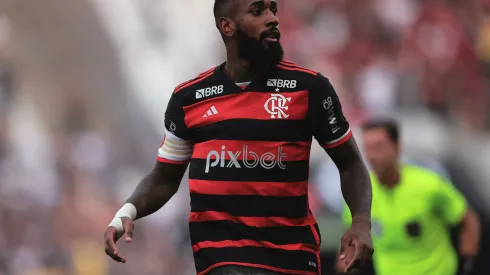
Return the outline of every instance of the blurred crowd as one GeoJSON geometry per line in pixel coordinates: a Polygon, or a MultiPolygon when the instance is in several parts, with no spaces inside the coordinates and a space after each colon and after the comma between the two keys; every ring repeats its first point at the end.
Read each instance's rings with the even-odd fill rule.
{"type": "MultiPolygon", "coordinates": [[[[178,219],[168,215],[164,221],[154,225],[144,226],[136,232],[135,241],[129,249],[120,248],[132,264],[109,267],[109,262],[104,253],[102,234],[105,228],[114,215],[114,211],[130,193],[143,175],[142,170],[148,171],[154,161],[151,156],[144,161],[139,157],[133,140],[126,138],[128,134],[118,132],[118,127],[108,127],[106,117],[91,115],[98,108],[90,103],[99,99],[88,99],[88,92],[79,88],[66,88],[63,96],[52,102],[48,108],[53,108],[61,119],[56,119],[55,127],[50,127],[41,105],[33,101],[33,93],[44,93],[47,97],[50,91],[21,89],[23,73],[12,61],[12,51],[16,48],[10,44],[13,29],[8,18],[0,13],[0,222],[0,275],[50,275],[161,274],[176,265],[178,272],[172,274],[185,274],[186,266],[191,270],[190,256],[180,257],[191,245],[179,245],[187,240],[187,235],[180,230],[185,228],[185,209],[178,219]],[[163,230],[168,238],[161,238],[163,230]]],[[[132,129],[138,129],[142,125],[133,125],[132,129]]],[[[154,147],[159,147],[158,137],[154,147]]],[[[155,133],[151,130],[143,133],[155,133]]]]}
{"type": "MultiPolygon", "coordinates": [[[[154,157],[140,153],[134,143],[148,132],[140,125],[126,124],[122,127],[107,129],[103,115],[93,118],[94,107],[83,89],[66,89],[67,96],[51,107],[59,110],[62,123],[48,128],[46,118],[28,95],[40,92],[35,90],[20,91],[23,71],[17,69],[10,57],[14,48],[9,43],[11,28],[7,17],[0,13],[0,222],[0,275],[32,275],[71,274],[75,275],[136,274],[194,274],[187,233],[187,192],[185,184],[170,205],[150,218],[137,223],[135,242],[129,245],[121,244],[121,253],[128,257],[128,265],[111,263],[103,252],[102,233],[116,210],[151,166],[154,157]],[[138,128],[139,136],[128,138],[122,131],[138,128]]],[[[319,71],[331,79],[341,98],[347,117],[355,124],[367,116],[381,112],[390,114],[401,108],[426,108],[439,115],[449,123],[462,126],[470,131],[484,132],[490,129],[489,99],[490,59],[490,0],[303,0],[299,1],[282,1],[279,14],[287,59],[319,71]]],[[[152,136],[148,140],[156,140],[160,137],[152,136]]],[[[111,108],[124,108],[120,106],[107,106],[111,108]]]]}
{"type": "Polygon", "coordinates": [[[490,125],[487,109],[490,102],[488,84],[490,73],[488,69],[490,52],[490,2],[482,0],[375,0],[359,1],[309,0],[305,1],[285,1],[281,9],[281,25],[287,57],[302,65],[312,67],[328,76],[341,95],[349,118],[356,120],[380,112],[389,113],[401,107],[426,107],[453,123],[475,131],[486,130],[490,125]]]}

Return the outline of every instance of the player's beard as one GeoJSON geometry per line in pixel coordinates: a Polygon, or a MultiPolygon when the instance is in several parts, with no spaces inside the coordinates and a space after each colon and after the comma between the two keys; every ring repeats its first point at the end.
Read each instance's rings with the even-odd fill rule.
{"type": "Polygon", "coordinates": [[[260,39],[258,40],[248,35],[241,30],[240,26],[237,26],[237,39],[238,55],[249,62],[252,68],[259,69],[266,69],[274,67],[283,59],[284,52],[282,46],[279,41],[277,42],[269,43],[265,41],[267,33],[262,33],[260,39]]]}

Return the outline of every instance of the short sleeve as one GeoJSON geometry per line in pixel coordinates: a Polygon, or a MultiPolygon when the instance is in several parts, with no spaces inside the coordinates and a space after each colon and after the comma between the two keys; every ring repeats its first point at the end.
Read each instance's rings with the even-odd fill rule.
{"type": "Polygon", "coordinates": [[[192,131],[185,125],[182,95],[174,92],[169,102],[165,114],[165,135],[160,148],[159,147],[157,159],[160,162],[178,164],[185,164],[190,160],[193,150],[193,138],[192,131]]]}
{"type": "Polygon", "coordinates": [[[455,225],[459,224],[462,220],[466,212],[467,208],[467,204],[465,199],[463,195],[449,182],[441,177],[437,186],[434,203],[436,203],[437,212],[441,214],[444,221],[449,225],[455,225]]]}
{"type": "Polygon", "coordinates": [[[328,79],[319,73],[314,88],[310,90],[309,103],[309,121],[312,128],[312,134],[322,147],[326,149],[332,149],[346,142],[353,136],[348,122],[343,114],[341,104],[335,90],[328,79]]]}
{"type": "Polygon", "coordinates": [[[183,94],[178,92],[173,94],[169,101],[165,114],[165,127],[167,131],[182,139],[190,141],[194,139],[191,131],[186,125],[184,117],[185,116],[183,108],[183,94]]]}

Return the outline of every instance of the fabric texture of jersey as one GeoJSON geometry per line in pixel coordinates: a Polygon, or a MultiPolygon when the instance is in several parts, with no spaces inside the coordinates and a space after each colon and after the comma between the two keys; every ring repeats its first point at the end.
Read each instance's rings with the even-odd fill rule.
{"type": "Polygon", "coordinates": [[[342,113],[340,102],[330,82],[320,74],[300,67],[292,63],[283,61],[273,70],[261,75],[246,85],[239,87],[222,72],[222,65],[203,73],[196,78],[177,86],[166,110],[165,125],[172,138],[164,140],[158,159],[162,162],[183,163],[182,158],[192,147],[189,172],[190,195],[191,199],[190,232],[197,273],[202,275],[219,266],[234,265],[253,267],[288,274],[319,274],[320,265],[319,258],[320,233],[308,205],[308,185],[310,148],[313,136],[327,150],[345,143],[352,135],[348,123],[342,113]]]}
{"type": "MultiPolygon", "coordinates": [[[[375,250],[374,263],[377,275],[441,275],[456,274],[458,262],[457,254],[451,242],[449,227],[460,223],[467,209],[466,202],[463,196],[458,192],[454,186],[439,175],[426,169],[409,165],[403,165],[400,169],[400,182],[395,188],[389,189],[380,184],[376,176],[371,174],[373,190],[372,221],[372,236],[375,250]]],[[[344,204],[343,221],[345,225],[351,225],[351,217],[349,209],[344,204]]]]}

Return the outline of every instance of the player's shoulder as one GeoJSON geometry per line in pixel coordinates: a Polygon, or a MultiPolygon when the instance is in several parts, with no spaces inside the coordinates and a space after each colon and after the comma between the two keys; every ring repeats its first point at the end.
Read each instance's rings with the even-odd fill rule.
{"type": "Polygon", "coordinates": [[[436,187],[442,183],[446,181],[443,176],[436,172],[430,169],[423,167],[415,165],[409,164],[403,164],[402,166],[403,176],[407,178],[410,181],[416,182],[423,186],[430,187],[436,187]]]}
{"type": "Polygon", "coordinates": [[[173,92],[175,94],[182,95],[186,94],[190,91],[195,94],[195,90],[203,85],[209,84],[210,81],[213,81],[213,76],[215,76],[215,74],[217,66],[215,66],[205,71],[200,73],[196,76],[184,82],[183,82],[176,86],[173,92]]]}
{"type": "Polygon", "coordinates": [[[405,175],[413,176],[417,176],[431,178],[440,178],[441,176],[436,172],[432,170],[418,165],[410,164],[402,164],[402,168],[405,175]]]}
{"type": "Polygon", "coordinates": [[[331,85],[329,79],[321,73],[311,69],[301,66],[296,63],[287,60],[283,60],[276,66],[279,70],[281,78],[296,81],[300,87],[309,90],[314,90],[319,87],[323,87],[327,85],[331,85]]]}
{"type": "Polygon", "coordinates": [[[318,78],[320,74],[314,70],[303,67],[291,61],[285,60],[281,60],[277,66],[277,67],[280,71],[282,75],[300,78],[306,78],[311,79],[318,78]]]}

